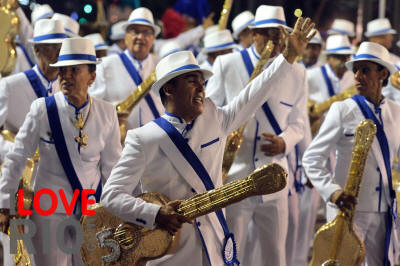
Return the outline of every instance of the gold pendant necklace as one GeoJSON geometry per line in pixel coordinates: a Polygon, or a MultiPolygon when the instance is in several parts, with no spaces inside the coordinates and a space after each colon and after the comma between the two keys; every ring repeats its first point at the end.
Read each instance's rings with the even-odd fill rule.
{"type": "Polygon", "coordinates": [[[92,99],[89,95],[89,110],[87,115],[85,121],[83,121],[83,114],[81,113],[78,114],[78,118],[75,122],[71,119],[72,124],[73,122],[74,127],[78,129],[79,131],[79,136],[75,136],[74,139],[78,144],[84,148],[88,146],[87,145],[88,134],[84,134],[83,136],[83,130],[85,126],[87,121],[90,114],[92,103],[92,99]]]}

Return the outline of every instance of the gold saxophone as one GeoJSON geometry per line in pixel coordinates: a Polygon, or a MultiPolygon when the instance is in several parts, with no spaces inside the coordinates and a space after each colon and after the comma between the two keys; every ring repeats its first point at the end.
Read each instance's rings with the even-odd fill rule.
{"type": "MultiPolygon", "coordinates": [[[[122,219],[110,213],[99,204],[95,204],[89,207],[97,212],[90,216],[84,215],[81,219],[82,228],[84,232],[84,242],[81,248],[81,254],[83,262],[87,266],[107,265],[120,266],[130,265],[137,266],[145,266],[147,261],[162,257],[164,255],[173,253],[179,241],[179,232],[173,237],[166,231],[157,227],[153,230],[134,224],[123,221],[122,219]]],[[[220,209],[251,196],[269,194],[282,190],[286,186],[287,180],[287,175],[284,169],[277,164],[268,164],[257,169],[246,178],[228,183],[221,187],[194,196],[188,199],[182,201],[178,208],[177,212],[188,218],[193,219],[220,209]]],[[[167,197],[157,192],[144,193],[138,197],[153,204],[164,205],[170,201],[167,197]]]]}
{"type": "Polygon", "coordinates": [[[117,104],[116,108],[119,119],[120,124],[121,142],[123,143],[125,139],[127,130],[126,125],[126,120],[129,115],[134,107],[138,104],[140,100],[144,98],[151,89],[151,87],[156,80],[156,75],[154,70],[149,76],[149,77],[142,82],[126,99],[117,104]]]}
{"type": "MultiPolygon", "coordinates": [[[[37,163],[39,158],[38,150],[36,150],[34,157],[27,159],[27,162],[25,168],[21,177],[18,189],[24,189],[24,209],[28,210],[32,210],[32,205],[34,193],[31,187],[31,181],[35,166],[35,163],[37,163]]],[[[22,240],[17,240],[17,253],[13,254],[14,262],[17,266],[30,266],[31,264],[30,258],[28,253],[22,240]]],[[[0,132],[4,139],[11,142],[14,142],[15,137],[14,133],[8,130],[3,130],[0,132]]],[[[24,232],[23,226],[18,226],[17,230],[19,234],[23,234],[24,232]]],[[[17,218],[24,218],[26,217],[17,215],[16,219],[17,218]]],[[[18,201],[17,194],[16,193],[16,205],[18,201]]],[[[10,231],[7,232],[10,234],[10,231]]]]}
{"type": "Polygon", "coordinates": [[[19,29],[19,19],[14,10],[17,8],[17,0],[0,0],[0,24],[2,25],[0,29],[0,71],[1,75],[6,76],[10,74],[14,69],[17,59],[15,39],[19,29]]]}
{"type": "Polygon", "coordinates": [[[395,87],[396,89],[400,89],[400,71],[396,71],[395,73],[390,76],[390,81],[394,88],[395,87]]]}
{"type": "Polygon", "coordinates": [[[340,101],[342,101],[353,96],[358,93],[354,85],[353,85],[351,86],[345,90],[335,95],[320,103],[316,103],[313,100],[309,99],[307,104],[308,106],[309,114],[311,125],[311,130],[313,137],[317,134],[320,127],[323,121],[323,117],[322,117],[325,112],[329,110],[330,106],[335,102],[340,101]]]}
{"type": "MultiPolygon", "coordinates": [[[[232,165],[237,153],[240,148],[243,138],[243,134],[246,124],[244,124],[237,130],[230,134],[227,138],[223,159],[222,170],[222,176],[224,182],[230,169],[232,165]]],[[[262,72],[265,65],[267,63],[274,48],[274,43],[270,40],[265,47],[257,64],[253,71],[248,83],[250,83],[254,79],[262,72]]]]}
{"type": "Polygon", "coordinates": [[[221,30],[225,30],[227,27],[228,20],[231,10],[233,2],[233,0],[225,0],[224,3],[218,23],[218,29],[221,30]]]}
{"type": "MultiPolygon", "coordinates": [[[[396,199],[400,199],[400,171],[399,173],[396,169],[392,169],[392,180],[393,188],[395,191],[396,195],[396,199]]],[[[399,206],[400,208],[400,200],[397,201],[397,214],[399,218],[400,211],[399,206]]],[[[397,157],[395,157],[393,163],[394,164],[400,163],[399,162],[399,158],[397,157]]]]}
{"type": "MultiPolygon", "coordinates": [[[[348,212],[344,212],[340,211],[334,220],[322,226],[315,235],[313,244],[314,248],[310,266],[318,266],[322,265],[326,266],[343,265],[360,265],[364,259],[365,255],[365,248],[363,242],[355,232],[353,228],[353,224],[355,208],[348,212]]],[[[357,126],[354,137],[354,141],[352,153],[352,158],[344,191],[352,195],[357,199],[360,189],[366,160],[373,141],[376,134],[376,125],[370,120],[364,120],[357,126]]]]}

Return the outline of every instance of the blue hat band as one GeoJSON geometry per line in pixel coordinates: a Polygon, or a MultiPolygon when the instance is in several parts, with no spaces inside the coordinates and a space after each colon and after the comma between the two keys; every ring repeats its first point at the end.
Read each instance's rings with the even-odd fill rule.
{"type": "Polygon", "coordinates": [[[376,35],[374,34],[386,33],[392,30],[391,28],[385,28],[387,29],[382,29],[380,30],[368,32],[368,34],[372,34],[376,35]]]}
{"type": "Polygon", "coordinates": [[[354,56],[354,59],[380,59],[380,58],[370,54],[361,54],[354,56]]]}
{"type": "Polygon", "coordinates": [[[59,39],[68,38],[68,36],[66,34],[62,33],[55,33],[51,34],[48,34],[34,37],[33,40],[34,42],[45,41],[43,40],[59,39]]]}
{"type": "Polygon", "coordinates": [[[58,57],[58,61],[75,60],[84,60],[96,62],[96,56],[87,54],[67,54],[65,55],[61,55],[58,57]]]}
{"type": "Polygon", "coordinates": [[[342,34],[347,35],[354,35],[354,33],[349,31],[342,30],[340,29],[332,28],[331,31],[333,31],[333,32],[342,34]]]}
{"type": "Polygon", "coordinates": [[[205,47],[205,50],[217,49],[232,46],[230,45],[234,45],[234,42],[231,42],[223,44],[213,46],[205,47]]]}
{"type": "Polygon", "coordinates": [[[54,13],[53,12],[49,12],[47,13],[46,13],[38,17],[35,21],[35,22],[41,19],[53,16],[54,13]]]}
{"type": "Polygon", "coordinates": [[[310,40],[312,41],[320,43],[322,43],[322,40],[315,37],[314,37],[310,40]]]}
{"type": "Polygon", "coordinates": [[[176,48],[178,49],[174,49],[170,51],[166,54],[163,56],[163,58],[169,55],[177,52],[182,51],[182,49],[176,48]]]}
{"type": "Polygon", "coordinates": [[[103,47],[107,46],[106,45],[105,43],[99,43],[101,44],[97,44],[93,47],[95,47],[95,49],[103,47]]]}
{"type": "Polygon", "coordinates": [[[258,26],[264,24],[268,24],[273,23],[280,24],[285,26],[287,25],[285,21],[277,19],[267,19],[265,20],[261,20],[254,23],[253,26],[258,26]]]}
{"type": "Polygon", "coordinates": [[[240,31],[245,28],[249,25],[253,23],[254,22],[254,18],[251,19],[239,27],[238,26],[238,30],[240,30],[240,31]]]}
{"type": "Polygon", "coordinates": [[[153,25],[154,24],[150,21],[146,19],[140,18],[135,19],[129,20],[129,23],[144,22],[147,24],[151,25],[152,27],[153,25]]]}
{"type": "Polygon", "coordinates": [[[349,46],[341,46],[343,47],[339,47],[331,49],[328,49],[324,52],[333,52],[345,50],[351,50],[351,47],[349,46]]]}
{"type": "Polygon", "coordinates": [[[175,69],[167,73],[164,77],[165,77],[165,76],[178,71],[185,70],[189,70],[194,69],[192,70],[199,69],[200,69],[200,66],[195,64],[187,64],[189,65],[185,65],[181,67],[175,69]]]}

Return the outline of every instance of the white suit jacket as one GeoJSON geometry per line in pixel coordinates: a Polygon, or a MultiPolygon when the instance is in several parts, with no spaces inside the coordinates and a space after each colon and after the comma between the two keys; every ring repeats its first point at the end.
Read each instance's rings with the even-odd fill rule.
{"type": "MultiPolygon", "coordinates": [[[[16,133],[22,125],[33,101],[37,99],[37,97],[28,79],[23,72],[3,78],[0,82],[0,126],[4,126],[4,128],[16,133]]],[[[11,144],[3,139],[0,134],[0,159],[2,160],[9,149],[11,144]]],[[[45,88],[50,88],[50,82],[40,73],[37,64],[33,68],[45,88]]],[[[59,91],[59,84],[58,79],[52,82],[51,91],[48,90],[49,96],[59,91]]]]}
{"type": "MultiPolygon", "coordinates": [[[[313,69],[307,70],[307,77],[309,89],[309,98],[317,102],[318,103],[324,101],[330,97],[328,87],[325,80],[321,70],[321,66],[313,69]]],[[[342,79],[339,79],[333,71],[329,64],[325,64],[325,66],[328,78],[329,78],[334,89],[334,93],[336,94],[346,89],[354,84],[354,77],[352,79],[353,73],[347,70],[342,79]]]]}
{"type": "Polygon", "coordinates": [[[109,56],[113,54],[118,54],[124,51],[119,47],[117,43],[115,43],[111,45],[107,51],[107,56],[109,56]]]}
{"type": "MultiPolygon", "coordinates": [[[[275,84],[271,88],[274,92],[268,100],[269,106],[283,132],[279,135],[284,139],[286,146],[285,153],[272,157],[265,156],[261,149],[261,145],[266,143],[263,139],[262,132],[269,132],[275,134],[275,132],[262,109],[257,109],[254,117],[249,117],[246,128],[244,132],[243,141],[229,173],[228,180],[236,179],[242,176],[246,176],[252,171],[262,165],[274,162],[279,164],[289,171],[286,156],[293,151],[296,144],[303,138],[305,129],[305,118],[304,113],[306,109],[307,89],[305,69],[297,63],[292,66],[294,70],[290,75],[282,73],[280,84],[275,84]]],[[[248,82],[249,76],[240,53],[233,53],[231,54],[219,56],[214,63],[213,68],[213,75],[207,85],[207,95],[216,102],[217,106],[222,106],[230,102],[237,95],[248,82]]],[[[255,67],[258,61],[258,55],[252,45],[247,50],[254,67],[255,67]]],[[[272,195],[263,196],[264,200],[287,193],[283,191],[272,195]]],[[[292,177],[289,181],[293,183],[292,177]]]]}
{"type": "MultiPolygon", "coordinates": [[[[313,140],[303,157],[303,166],[307,175],[324,200],[329,201],[332,193],[339,189],[344,187],[347,177],[351,159],[355,129],[359,123],[365,119],[361,111],[355,101],[351,99],[344,100],[346,101],[334,103],[331,107],[317,135],[313,140]],[[336,167],[333,176],[329,170],[323,167],[327,160],[333,147],[336,147],[336,167]]],[[[357,205],[355,210],[370,212],[386,212],[391,202],[386,172],[383,158],[377,137],[375,137],[365,165],[364,173],[357,205]],[[381,178],[383,188],[380,191],[380,180],[381,178]]],[[[400,124],[400,105],[386,98],[380,105],[382,116],[384,130],[388,141],[390,152],[390,161],[393,162],[394,156],[400,156],[400,140],[398,131],[400,124]]],[[[374,104],[367,102],[373,112],[375,111],[374,104]]],[[[377,119],[380,121],[378,114],[377,119]]]]}
{"type": "Polygon", "coordinates": [[[19,45],[16,46],[17,57],[17,61],[14,69],[12,73],[10,74],[16,74],[32,68],[28,59],[27,56],[29,56],[29,54],[25,54],[22,47],[19,45]]]}
{"type": "Polygon", "coordinates": [[[400,103],[400,89],[394,87],[389,78],[388,85],[383,88],[382,90],[382,94],[386,97],[398,103],[400,103]]]}
{"type": "MultiPolygon", "coordinates": [[[[153,228],[156,216],[160,207],[143,201],[131,195],[140,179],[143,191],[154,191],[161,192],[172,200],[188,198],[196,193],[206,192],[206,190],[200,179],[172,142],[166,133],[153,122],[139,128],[128,132],[121,159],[114,168],[109,179],[105,185],[101,203],[110,211],[128,221],[143,226],[153,228]]],[[[279,56],[269,68],[243,90],[229,105],[219,108],[209,99],[205,99],[204,112],[195,120],[191,130],[185,130],[187,124],[179,118],[166,115],[162,116],[171,122],[184,137],[189,139],[188,143],[205,167],[216,188],[222,185],[221,169],[226,136],[237,128],[247,120],[263,102],[273,94],[272,85],[279,83],[283,74],[292,73],[294,68],[286,62],[283,56],[279,56]]],[[[161,258],[158,262],[162,265],[182,265],[190,261],[194,265],[204,265],[200,239],[191,242],[186,240],[196,231],[191,225],[185,224],[183,238],[179,244],[178,251],[174,255],[161,258]]],[[[205,241],[213,265],[222,265],[221,252],[223,233],[215,213],[198,218],[199,228],[205,241]]]]}
{"type": "MultiPolygon", "coordinates": [[[[101,100],[93,98],[93,102],[87,122],[83,130],[84,134],[88,133],[87,146],[78,152],[78,145],[73,138],[80,133],[73,125],[71,120],[75,121],[75,108],[66,99],[62,93],[58,92],[55,97],[65,140],[74,168],[84,189],[96,189],[101,177],[105,181],[109,176],[112,168],[120,157],[121,149],[118,120],[114,106],[101,100]]],[[[39,147],[39,162],[34,191],[44,188],[48,188],[56,192],[58,199],[57,213],[66,213],[58,194],[58,189],[63,189],[69,203],[73,194],[71,186],[66,176],[56,151],[48,121],[47,111],[44,98],[39,98],[33,102],[29,112],[15,139],[15,144],[12,149],[7,155],[2,171],[2,178],[0,182],[0,208],[10,208],[8,190],[17,190],[19,180],[26,163],[27,158],[32,157],[37,147],[39,147]]],[[[42,197],[40,203],[42,209],[50,209],[51,203],[46,197],[42,197]]],[[[85,120],[89,110],[89,103],[81,111],[85,120]]]]}
{"type": "MultiPolygon", "coordinates": [[[[135,90],[139,84],[135,84],[135,83],[129,74],[119,56],[115,54],[102,58],[102,63],[98,65],[96,73],[97,73],[96,79],[93,85],[89,89],[89,93],[93,96],[100,98],[115,105],[124,100],[129,96],[131,92],[135,90]]],[[[139,103],[133,110],[131,114],[128,118],[128,127],[130,129],[139,127],[155,119],[145,99],[142,99],[139,103]]],[[[158,61],[157,57],[151,54],[145,59],[140,62],[132,57],[128,50],[123,51],[128,57],[138,71],[143,81],[153,72],[158,61]]],[[[151,91],[150,94],[160,115],[164,114],[164,108],[158,95],[151,91]]]]}

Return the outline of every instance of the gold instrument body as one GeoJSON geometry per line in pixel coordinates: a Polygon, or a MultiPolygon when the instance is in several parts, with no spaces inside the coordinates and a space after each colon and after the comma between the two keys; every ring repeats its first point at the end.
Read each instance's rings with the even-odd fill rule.
{"type": "MultiPolygon", "coordinates": [[[[396,194],[396,199],[400,199],[400,171],[399,173],[396,169],[392,169],[392,185],[394,190],[396,194]]],[[[397,200],[397,215],[399,218],[400,211],[399,206],[400,208],[400,200],[397,200]]],[[[395,157],[394,160],[393,164],[398,164],[399,162],[399,158],[395,157]]]]}
{"type": "Polygon", "coordinates": [[[0,30],[0,72],[2,76],[6,76],[10,74],[14,69],[17,59],[15,39],[18,33],[19,29],[19,19],[14,10],[17,8],[17,0],[0,0],[0,21],[1,25],[0,30]]]}
{"type": "MultiPolygon", "coordinates": [[[[125,222],[121,219],[107,211],[99,204],[95,204],[93,209],[96,210],[96,214],[91,216],[82,216],[81,222],[84,233],[84,242],[81,249],[81,253],[83,261],[87,266],[108,265],[122,265],[144,265],[148,261],[161,257],[166,254],[174,252],[174,248],[178,245],[179,237],[173,237],[166,231],[159,228],[152,230],[133,224],[125,222]],[[105,245],[96,242],[96,238],[104,240],[105,245]]],[[[195,196],[183,201],[178,208],[177,212],[189,218],[195,218],[213,212],[250,196],[258,195],[269,194],[282,190],[286,185],[287,179],[287,175],[284,169],[277,164],[270,164],[257,169],[245,179],[234,181],[223,186],[195,196]]],[[[163,205],[167,203],[169,199],[159,193],[148,193],[138,196],[148,202],[163,205]]]]}
{"type": "Polygon", "coordinates": [[[221,30],[225,30],[227,27],[227,25],[233,2],[233,0],[225,0],[218,23],[218,29],[221,30]]]}
{"type": "MultiPolygon", "coordinates": [[[[230,169],[233,163],[238,151],[240,148],[243,138],[243,134],[246,124],[244,124],[237,130],[230,134],[227,138],[226,144],[224,152],[222,168],[222,176],[224,182],[230,169]]],[[[254,79],[262,72],[264,67],[268,61],[274,48],[274,43],[270,40],[265,47],[257,64],[253,71],[248,83],[249,83],[254,79]]]]}
{"type": "Polygon", "coordinates": [[[117,104],[116,108],[119,119],[121,139],[123,145],[127,132],[126,121],[132,110],[139,102],[142,99],[149,93],[153,84],[156,80],[156,75],[154,70],[149,76],[149,77],[142,82],[126,99],[117,104]]]}
{"type": "MultiPolygon", "coordinates": [[[[353,224],[355,209],[348,212],[344,212],[340,211],[334,220],[322,226],[315,235],[313,245],[314,249],[310,266],[332,265],[352,266],[361,265],[365,257],[365,248],[364,244],[354,230],[353,224]]],[[[352,158],[344,191],[352,195],[357,198],[361,187],[362,178],[367,157],[376,133],[376,125],[370,120],[363,120],[357,127],[354,136],[354,141],[352,153],[352,158]]]]}
{"type": "Polygon", "coordinates": [[[307,105],[308,105],[309,115],[311,126],[311,130],[313,137],[317,134],[320,127],[323,121],[323,114],[328,111],[330,107],[333,103],[338,101],[342,101],[353,96],[358,93],[357,92],[355,85],[351,86],[345,90],[335,95],[320,103],[316,103],[313,100],[309,99],[307,105]]]}
{"type": "Polygon", "coordinates": [[[396,89],[400,89],[400,71],[396,71],[395,73],[390,76],[390,81],[394,88],[395,87],[396,89]]]}
{"type": "MultiPolygon", "coordinates": [[[[28,159],[24,170],[20,180],[18,189],[23,189],[24,193],[24,210],[31,210],[32,208],[34,193],[31,187],[31,182],[32,176],[34,172],[35,166],[39,158],[38,150],[33,157],[28,159]]],[[[22,240],[17,240],[17,253],[13,254],[14,263],[18,266],[27,266],[31,265],[31,263],[29,255],[22,240]]],[[[8,130],[2,130],[1,134],[5,140],[9,141],[14,142],[15,137],[14,133],[8,130]]],[[[19,225],[17,229],[19,234],[23,234],[24,230],[23,226],[19,225]]],[[[18,218],[26,218],[26,216],[17,215],[17,216],[11,219],[18,218]]],[[[16,205],[18,202],[18,192],[16,195],[16,205]]],[[[10,231],[7,232],[10,234],[10,231]]]]}

